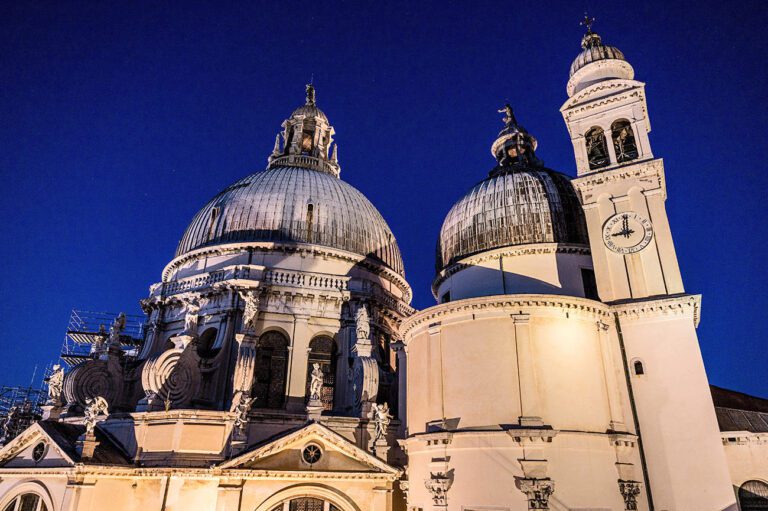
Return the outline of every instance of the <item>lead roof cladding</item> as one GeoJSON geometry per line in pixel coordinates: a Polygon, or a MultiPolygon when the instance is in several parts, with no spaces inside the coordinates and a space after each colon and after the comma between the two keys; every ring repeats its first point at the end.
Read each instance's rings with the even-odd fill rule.
{"type": "Polygon", "coordinates": [[[537,243],[567,243],[587,246],[588,242],[582,210],[574,189],[567,176],[543,167],[508,167],[494,170],[490,176],[474,186],[451,208],[444,221],[438,242],[436,267],[438,272],[450,264],[466,256],[501,247],[537,243]]]}
{"type": "Polygon", "coordinates": [[[275,167],[249,176],[228,187],[206,204],[195,216],[181,239],[176,252],[176,257],[199,248],[229,243],[256,242],[309,243],[343,250],[370,257],[404,276],[404,269],[401,254],[395,238],[383,217],[363,194],[347,183],[329,174],[299,167],[275,167]]]}

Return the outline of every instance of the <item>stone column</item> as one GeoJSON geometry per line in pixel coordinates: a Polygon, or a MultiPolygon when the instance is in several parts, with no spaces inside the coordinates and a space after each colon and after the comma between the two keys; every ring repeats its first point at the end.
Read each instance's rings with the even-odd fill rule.
{"type": "Polygon", "coordinates": [[[250,397],[253,384],[256,353],[258,338],[250,333],[239,333],[234,335],[237,345],[237,357],[234,370],[232,386],[233,392],[230,410],[234,412],[237,407],[240,403],[243,397],[250,397]]]}
{"type": "Polygon", "coordinates": [[[407,429],[407,346],[401,340],[391,344],[391,348],[395,350],[397,358],[398,395],[398,402],[397,417],[400,421],[400,436],[404,436],[407,429]]]}
{"type": "Polygon", "coordinates": [[[529,314],[515,314],[512,315],[517,353],[521,408],[521,414],[518,421],[521,426],[539,426],[543,425],[539,403],[538,388],[532,342],[530,335],[529,314]]]}
{"type": "Polygon", "coordinates": [[[601,321],[597,321],[597,326],[604,373],[605,377],[606,393],[609,406],[610,418],[610,422],[609,426],[610,430],[620,432],[626,431],[623,412],[620,400],[618,381],[613,360],[609,334],[609,325],[601,321]]]}
{"type": "Polygon", "coordinates": [[[309,315],[294,315],[294,329],[293,338],[291,344],[289,368],[289,375],[286,408],[288,411],[301,412],[305,411],[305,402],[309,341],[310,343],[309,319],[309,315]]]}

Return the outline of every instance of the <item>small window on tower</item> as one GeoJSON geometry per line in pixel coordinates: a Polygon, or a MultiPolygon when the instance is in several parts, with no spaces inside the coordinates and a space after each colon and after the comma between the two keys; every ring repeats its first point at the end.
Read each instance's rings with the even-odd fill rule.
{"type": "Polygon", "coordinates": [[[633,363],[633,369],[634,375],[638,376],[645,375],[643,362],[639,360],[635,360],[633,363]]]}
{"type": "Polygon", "coordinates": [[[446,303],[451,301],[451,297],[450,292],[449,290],[448,292],[444,293],[441,298],[440,303],[446,303]]]}
{"type": "Polygon", "coordinates": [[[634,134],[629,121],[625,119],[621,119],[614,122],[611,126],[612,138],[617,161],[619,163],[630,161],[638,158],[638,152],[634,134]]]}
{"type": "Polygon", "coordinates": [[[582,268],[581,273],[585,298],[595,300],[599,300],[599,298],[594,271],[594,270],[587,268],[582,268]]]}
{"type": "Polygon", "coordinates": [[[606,141],[603,129],[599,127],[594,127],[586,132],[585,137],[586,146],[589,164],[590,169],[596,169],[606,166],[610,163],[610,159],[608,153],[606,141]]]}

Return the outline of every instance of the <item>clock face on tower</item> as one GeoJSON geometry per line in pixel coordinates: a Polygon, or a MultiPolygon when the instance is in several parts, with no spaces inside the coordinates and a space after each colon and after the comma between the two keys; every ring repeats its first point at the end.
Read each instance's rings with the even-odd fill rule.
{"type": "Polygon", "coordinates": [[[652,226],[649,220],[634,212],[625,212],[611,216],[605,223],[603,229],[603,240],[606,246],[612,251],[621,254],[629,254],[638,252],[647,246],[650,242],[653,236],[652,226]]]}

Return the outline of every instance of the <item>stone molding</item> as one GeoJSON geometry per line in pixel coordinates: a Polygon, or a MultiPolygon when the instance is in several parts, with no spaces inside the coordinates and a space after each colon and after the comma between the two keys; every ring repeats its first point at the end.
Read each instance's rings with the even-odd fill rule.
{"type": "Polygon", "coordinates": [[[618,480],[619,490],[625,503],[625,511],[635,511],[638,509],[637,498],[641,491],[640,487],[641,483],[634,481],[618,480]]]}
{"type": "Polygon", "coordinates": [[[473,313],[488,310],[494,310],[503,313],[516,314],[523,308],[537,307],[556,308],[571,312],[578,312],[599,318],[608,317],[611,307],[603,303],[583,298],[558,295],[517,294],[519,295],[500,295],[471,298],[444,303],[423,310],[406,319],[400,327],[400,334],[405,340],[411,331],[419,327],[439,321],[450,316],[465,313],[473,313]]]}
{"type": "Polygon", "coordinates": [[[412,297],[412,291],[404,277],[390,268],[372,259],[350,252],[318,245],[301,243],[248,242],[250,243],[232,243],[203,247],[181,255],[169,262],[162,272],[162,282],[168,282],[173,272],[185,263],[202,257],[217,256],[240,253],[244,251],[267,252],[275,252],[299,254],[303,257],[317,257],[323,259],[334,259],[360,266],[392,282],[403,294],[405,303],[409,303],[412,297]]]}
{"type": "Polygon", "coordinates": [[[624,90],[628,91],[637,88],[645,86],[645,83],[634,80],[617,78],[615,79],[601,81],[594,84],[583,89],[567,100],[560,109],[563,112],[577,106],[583,102],[592,101],[609,95],[603,94],[595,97],[591,97],[603,91],[612,93],[618,90],[624,90]]]}
{"type": "Polygon", "coordinates": [[[549,510],[548,504],[549,499],[554,492],[554,482],[548,478],[539,479],[529,478],[516,478],[516,484],[519,490],[525,494],[528,501],[528,510],[549,510]]]}
{"type": "Polygon", "coordinates": [[[588,255],[592,254],[588,246],[557,243],[538,243],[534,244],[530,244],[504,247],[499,249],[488,250],[462,259],[447,266],[439,272],[433,281],[432,286],[432,294],[438,300],[437,290],[442,283],[453,275],[467,268],[469,268],[490,260],[497,260],[503,257],[514,257],[528,255],[557,254],[567,254],[588,255]]]}
{"type": "Polygon", "coordinates": [[[576,178],[571,181],[578,193],[582,203],[586,207],[595,204],[599,196],[595,196],[593,192],[596,187],[603,186],[607,184],[624,182],[633,183],[637,180],[648,184],[646,190],[658,189],[662,191],[664,200],[666,196],[666,187],[663,160],[662,158],[640,161],[634,160],[629,164],[625,164],[612,169],[592,172],[576,178]]]}
{"type": "Polygon", "coordinates": [[[611,310],[616,313],[619,318],[627,318],[632,320],[654,318],[666,316],[684,316],[690,313],[694,323],[694,327],[698,327],[700,320],[701,295],[687,295],[674,296],[657,299],[649,299],[624,303],[615,303],[611,305],[611,310]]]}

